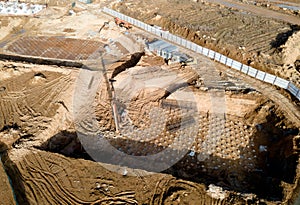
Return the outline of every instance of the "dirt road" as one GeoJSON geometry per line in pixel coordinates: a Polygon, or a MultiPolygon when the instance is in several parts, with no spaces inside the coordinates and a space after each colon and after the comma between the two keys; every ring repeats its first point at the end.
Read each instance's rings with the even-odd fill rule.
{"type": "Polygon", "coordinates": [[[281,13],[267,9],[255,6],[255,5],[244,4],[236,1],[226,0],[206,0],[206,1],[223,5],[227,7],[234,8],[241,10],[247,11],[248,12],[253,13],[256,15],[264,17],[271,18],[279,20],[293,24],[300,25],[300,18],[293,16],[281,13]]]}

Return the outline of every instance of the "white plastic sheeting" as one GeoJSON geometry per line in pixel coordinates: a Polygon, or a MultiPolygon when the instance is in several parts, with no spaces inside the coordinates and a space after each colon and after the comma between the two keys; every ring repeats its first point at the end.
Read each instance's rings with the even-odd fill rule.
{"type": "Polygon", "coordinates": [[[127,21],[132,24],[158,36],[180,45],[184,47],[206,56],[217,61],[234,69],[242,72],[250,76],[260,80],[280,87],[286,89],[291,93],[300,101],[300,89],[296,87],[293,83],[281,78],[267,73],[256,69],[250,66],[245,65],[239,62],[229,58],[219,53],[209,49],[205,48],[185,39],[175,35],[168,33],[168,31],[164,31],[158,28],[153,27],[129,17],[110,9],[104,7],[103,11],[113,16],[118,17],[122,19],[127,21]]]}
{"type": "Polygon", "coordinates": [[[43,9],[46,7],[43,5],[29,4],[25,3],[13,2],[7,1],[9,2],[1,1],[0,2],[0,15],[31,15],[35,14],[39,12],[43,9]]]}

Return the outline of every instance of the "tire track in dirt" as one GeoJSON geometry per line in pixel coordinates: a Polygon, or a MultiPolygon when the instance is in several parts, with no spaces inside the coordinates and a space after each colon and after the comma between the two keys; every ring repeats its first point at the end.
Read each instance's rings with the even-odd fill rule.
{"type": "Polygon", "coordinates": [[[105,204],[109,203],[118,204],[127,204],[131,205],[136,204],[167,205],[176,203],[183,204],[189,202],[196,202],[196,204],[207,204],[207,202],[218,205],[226,204],[230,201],[239,202],[245,201],[240,199],[230,198],[227,191],[222,192],[226,197],[211,196],[204,186],[196,183],[182,180],[178,180],[170,175],[162,174],[155,174],[143,176],[139,175],[139,170],[132,170],[137,176],[123,176],[107,170],[99,163],[89,161],[72,159],[56,154],[35,150],[14,149],[9,152],[4,161],[4,164],[11,175],[14,182],[18,180],[19,185],[16,190],[18,201],[27,204],[105,204]],[[84,185],[84,188],[79,185],[79,182],[84,185]]]}
{"type": "Polygon", "coordinates": [[[47,117],[51,117],[55,114],[58,107],[57,101],[59,100],[61,95],[69,86],[71,82],[70,77],[60,73],[50,72],[43,72],[42,77],[35,72],[28,72],[16,77],[13,77],[0,82],[0,86],[5,87],[5,91],[0,93],[0,115],[1,122],[0,126],[1,130],[4,126],[11,126],[14,124],[20,125],[28,123],[28,120],[21,120],[26,116],[31,116],[35,118],[39,116],[47,117]]]}
{"type": "Polygon", "coordinates": [[[145,4],[144,0],[136,1],[130,0],[126,0],[126,3],[114,6],[118,11],[127,15],[132,16],[146,23],[161,26],[163,29],[187,39],[195,43],[219,52],[231,58],[247,64],[251,63],[251,66],[263,71],[278,75],[283,78],[292,80],[296,84],[298,84],[297,79],[290,76],[289,73],[280,72],[280,66],[282,66],[282,54],[279,47],[281,42],[292,33],[298,29],[294,26],[291,26],[289,23],[270,18],[264,18],[259,15],[256,16],[247,12],[228,8],[224,8],[224,6],[214,5],[207,2],[197,3],[189,1],[176,2],[168,1],[161,1],[159,8],[155,2],[144,7],[140,7],[145,4]],[[138,8],[139,13],[135,12],[138,8]]]}

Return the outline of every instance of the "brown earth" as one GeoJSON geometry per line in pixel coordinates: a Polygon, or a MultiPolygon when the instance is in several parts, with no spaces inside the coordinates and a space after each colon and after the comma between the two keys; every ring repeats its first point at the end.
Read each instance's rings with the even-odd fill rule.
{"type": "MultiPolygon", "coordinates": [[[[286,119],[278,107],[259,93],[251,92],[241,93],[248,88],[244,85],[239,92],[229,90],[225,93],[226,105],[226,119],[224,123],[225,132],[218,141],[212,155],[204,161],[187,155],[167,171],[168,175],[162,175],[175,181],[170,184],[166,184],[159,174],[151,175],[149,181],[139,176],[133,178],[109,172],[95,162],[72,159],[59,155],[54,155],[49,152],[57,152],[69,156],[91,159],[78,141],[71,121],[63,115],[70,115],[72,111],[71,98],[71,92],[75,82],[71,76],[77,75],[78,71],[68,69],[62,73],[63,69],[47,66],[36,68],[32,72],[25,63],[26,69],[18,67],[22,64],[4,63],[3,73],[8,75],[1,85],[6,88],[2,94],[4,99],[12,99],[11,93],[21,92],[29,94],[35,84],[35,96],[22,100],[22,96],[13,107],[17,108],[22,111],[17,115],[8,115],[10,109],[2,108],[2,113],[7,115],[2,119],[8,119],[3,123],[2,136],[3,150],[9,149],[4,161],[7,170],[13,181],[16,194],[20,203],[43,204],[53,196],[47,203],[52,204],[58,201],[67,203],[90,204],[105,203],[104,200],[136,204],[171,204],[184,202],[185,192],[190,194],[189,203],[195,199],[197,203],[204,199],[204,204],[210,200],[208,188],[211,183],[229,190],[220,192],[215,203],[226,204],[230,201],[237,203],[247,200],[253,203],[264,198],[268,200],[274,196],[278,200],[288,201],[292,192],[297,174],[291,170],[296,170],[297,147],[294,143],[296,127],[286,119]],[[102,191],[97,192],[97,185],[99,174],[103,180],[112,180],[113,192],[106,194],[102,191]],[[153,199],[152,191],[157,184],[162,184],[169,197],[164,196],[159,199],[153,199]],[[43,94],[42,90],[50,89],[52,85],[63,85],[65,92],[60,89],[47,91],[56,95],[48,98],[38,96],[43,94]],[[234,192],[245,191],[256,195],[238,197],[234,192]],[[260,145],[267,146],[269,151],[265,153],[258,150],[260,145]],[[66,126],[52,130],[54,126],[58,121],[66,126]],[[140,180],[148,186],[143,188],[135,185],[131,188],[131,184],[141,184],[140,180]],[[60,173],[56,167],[62,164],[67,165],[60,173]],[[92,168],[81,168],[74,172],[77,162],[79,166],[92,168]],[[192,188],[197,194],[188,190],[195,185],[202,188],[192,188]],[[19,82],[23,81],[22,88],[12,82],[19,82]],[[49,151],[43,152],[31,148],[35,147],[49,151]],[[179,186],[171,174],[179,178],[179,186]],[[44,125],[40,123],[42,119],[49,119],[44,125]],[[82,189],[75,183],[85,184],[82,189]],[[40,103],[36,103],[35,99],[44,99],[40,103]],[[136,191],[144,189],[147,194],[136,191]],[[270,157],[266,163],[265,158],[266,154],[270,157]],[[68,175],[68,181],[62,178],[68,175]],[[255,179],[259,184],[252,183],[255,179]],[[261,173],[254,170],[263,170],[261,173]],[[265,165],[270,162],[270,167],[265,165]],[[88,180],[85,176],[91,176],[88,180]],[[268,193],[263,191],[269,189],[268,193]],[[222,199],[223,193],[226,197],[222,199]],[[28,170],[37,170],[33,172],[28,170]]],[[[147,147],[147,153],[157,153],[169,146],[178,134],[174,125],[189,116],[194,117],[194,113],[190,113],[184,109],[178,114],[176,103],[173,105],[172,95],[168,96],[162,88],[155,91],[142,90],[138,92],[134,90],[126,90],[124,86],[131,83],[138,84],[136,81],[130,82],[130,79],[139,79],[145,82],[154,80],[158,78],[166,77],[164,84],[158,86],[164,88],[174,85],[178,80],[166,80],[173,79],[169,73],[175,72],[177,77],[187,83],[188,87],[177,89],[173,94],[184,92],[186,88],[192,89],[200,106],[197,120],[200,129],[193,146],[197,155],[206,151],[202,146],[203,142],[209,140],[207,137],[210,129],[210,124],[214,124],[217,130],[223,119],[212,118],[209,92],[193,88],[193,82],[199,78],[192,68],[180,69],[180,65],[167,66],[160,63],[153,68],[149,67],[151,56],[146,56],[141,58],[136,66],[121,72],[117,72],[115,88],[117,97],[120,102],[127,96],[131,96],[136,100],[124,105],[128,108],[128,115],[134,125],[142,128],[149,125],[149,111],[154,107],[161,107],[168,119],[162,133],[153,140],[143,143],[136,141],[128,141],[133,136],[124,135],[115,140],[111,135],[107,135],[112,145],[132,155],[144,155],[142,151],[147,147]]],[[[111,113],[110,103],[99,106],[95,110],[104,133],[114,129],[115,125],[111,113]]],[[[104,82],[99,91],[100,103],[107,102],[109,98],[108,91],[104,82]]],[[[113,73],[120,68],[120,62],[108,69],[108,73],[113,73]]],[[[181,145],[172,149],[189,149],[188,145],[181,145]]],[[[127,66],[130,56],[122,62],[127,66]]],[[[230,80],[225,75],[221,80],[230,80]]],[[[156,125],[150,124],[155,129],[156,125]]]]}
{"type": "MultiPolygon", "coordinates": [[[[150,24],[154,24],[160,26],[164,29],[190,40],[198,44],[212,49],[244,63],[252,66],[261,70],[269,72],[290,80],[299,86],[300,78],[300,73],[295,69],[294,62],[288,69],[284,60],[282,51],[289,36],[296,33],[299,29],[299,25],[295,25],[274,19],[270,15],[270,18],[262,17],[248,11],[239,10],[235,8],[229,8],[222,5],[212,4],[205,2],[178,1],[166,1],[168,0],[155,1],[150,4],[146,1],[135,1],[127,0],[117,4],[112,7],[123,13],[150,24]]],[[[293,58],[299,58],[295,53],[293,58]]]]}
{"type": "Polygon", "coordinates": [[[15,189],[20,204],[198,204],[205,204],[210,203],[214,204],[241,203],[245,203],[238,197],[231,197],[231,201],[218,199],[216,195],[228,195],[229,193],[225,191],[221,191],[211,196],[203,185],[178,179],[170,175],[162,174],[155,174],[143,176],[143,170],[132,170],[135,176],[123,176],[105,169],[101,164],[80,159],[72,159],[60,155],[33,149],[32,150],[14,149],[9,152],[4,160],[5,165],[8,169],[9,173],[14,176],[15,189]]]}
{"type": "MultiPolygon", "coordinates": [[[[199,64],[183,67],[178,64],[166,65],[162,59],[152,54],[143,52],[142,45],[136,41],[147,38],[147,34],[135,28],[127,34],[122,29],[111,23],[96,35],[102,23],[113,19],[98,13],[92,4],[90,13],[82,7],[75,16],[64,16],[65,9],[51,7],[38,18],[27,19],[22,28],[33,28],[25,39],[39,33],[39,39],[52,39],[57,42],[55,35],[63,34],[74,39],[71,43],[106,42],[115,54],[104,67],[97,61],[85,62],[89,70],[66,67],[32,64],[22,62],[0,61],[0,152],[4,152],[2,159],[5,168],[12,181],[12,185],[19,204],[223,204],[291,204],[295,201],[300,189],[299,147],[299,108],[288,98],[273,87],[230,71],[225,67],[200,58],[199,64]],[[89,119],[96,120],[98,130],[115,148],[133,156],[138,156],[163,152],[167,148],[173,153],[183,150],[185,154],[181,159],[163,173],[152,173],[119,165],[119,159],[109,155],[106,162],[95,162],[92,151],[98,151],[97,143],[85,144],[78,137],[74,112],[80,112],[83,120],[79,131],[92,131],[94,127],[89,119]],[[91,106],[86,106],[74,111],[74,102],[82,97],[75,91],[79,88],[84,91],[94,86],[99,71],[104,73],[101,83],[96,85],[96,94],[91,106]],[[195,138],[190,145],[185,141],[176,142],[176,138],[181,135],[191,135],[195,138]],[[117,108],[117,121],[113,120],[112,99],[117,108]],[[90,77],[87,85],[79,79],[83,73],[90,77]],[[150,133],[154,133],[149,140],[141,137],[150,133]],[[187,97],[189,92],[194,94],[194,102],[187,97]],[[116,132],[116,121],[119,125],[119,132],[116,132]],[[49,28],[51,21],[55,26],[49,28]],[[116,39],[110,45],[110,39],[116,39]],[[148,131],[140,133],[138,129],[148,131]],[[112,78],[116,81],[111,85],[112,78]]],[[[249,59],[267,69],[265,62],[276,65],[284,59],[288,62],[294,62],[294,47],[298,42],[298,33],[294,32],[293,37],[288,38],[284,53],[269,45],[278,34],[278,30],[289,33],[291,29],[288,24],[241,13],[235,10],[204,4],[185,5],[181,2],[168,2],[161,0],[139,9],[149,9],[147,16],[143,10],[134,14],[142,19],[148,17],[148,22],[162,25],[171,31],[177,33],[213,48],[223,45],[228,41],[233,47],[227,47],[222,52],[231,56],[241,57],[247,64],[249,59]],[[242,42],[249,46],[245,50],[237,48],[242,42]],[[196,24],[185,24],[183,21],[192,19],[196,24]],[[199,36],[191,30],[198,26],[199,36]],[[247,30],[235,31],[235,25],[247,30]],[[216,36],[211,35],[218,30],[222,32],[216,36]],[[265,27],[259,25],[268,26],[272,31],[266,31],[265,27]],[[162,10],[158,8],[170,8],[174,4],[173,9],[162,10]],[[261,52],[256,60],[254,53],[261,52]],[[177,12],[177,20],[173,16],[177,12]],[[232,40],[235,35],[240,37],[232,40]]],[[[5,36],[2,48],[19,44],[27,50],[21,36],[9,36],[10,30],[8,26],[3,28],[5,36]]],[[[58,41],[61,45],[77,55],[81,52],[76,46],[69,49],[65,42],[58,41]]],[[[136,1],[124,1],[121,10],[127,6],[136,9],[136,1]]],[[[4,180],[0,187],[8,187],[6,174],[0,170],[4,180]]],[[[37,46],[37,55],[41,55],[45,45],[37,46]]],[[[170,161],[173,155],[165,155],[161,160],[170,161]]],[[[21,21],[14,19],[12,24],[21,26],[21,21]]],[[[53,43],[47,42],[51,49],[55,47],[53,43]]],[[[290,71],[290,77],[294,79],[294,72],[290,71]]],[[[64,60],[66,55],[57,55],[64,60]]],[[[133,14],[128,8],[125,13],[133,14]]],[[[8,200],[12,199],[7,191],[8,200]]],[[[140,6],[147,2],[140,1],[140,6]]],[[[31,55],[31,51],[24,54],[31,55]]]]}

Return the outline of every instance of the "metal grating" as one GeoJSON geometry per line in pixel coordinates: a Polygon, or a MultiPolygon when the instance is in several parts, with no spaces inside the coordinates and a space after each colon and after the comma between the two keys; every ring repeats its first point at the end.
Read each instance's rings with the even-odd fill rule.
{"type": "Polygon", "coordinates": [[[36,56],[46,58],[62,59],[71,60],[85,60],[89,58],[92,54],[96,52],[100,52],[104,51],[104,43],[96,41],[76,39],[60,37],[37,36],[35,37],[24,37],[20,38],[8,46],[6,50],[20,55],[32,56],[36,56]]]}

